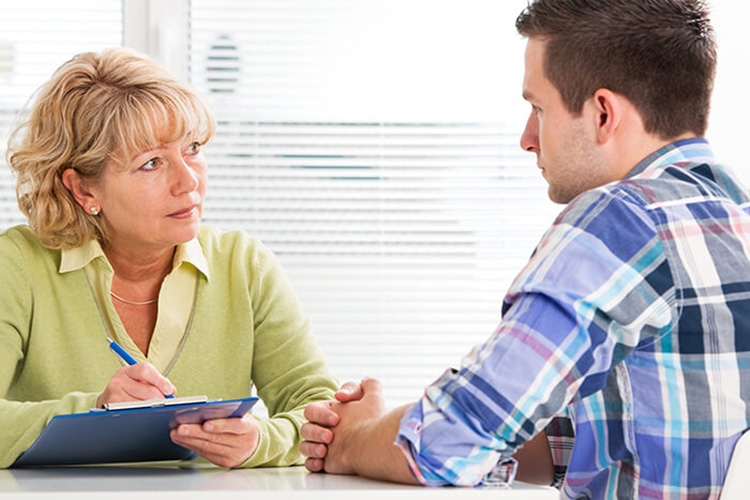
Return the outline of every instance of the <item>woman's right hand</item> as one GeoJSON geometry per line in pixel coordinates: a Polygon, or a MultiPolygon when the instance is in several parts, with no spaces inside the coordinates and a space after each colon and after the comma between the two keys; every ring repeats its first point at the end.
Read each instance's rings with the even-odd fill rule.
{"type": "Polygon", "coordinates": [[[159,398],[175,394],[176,390],[170,381],[165,377],[150,363],[139,363],[134,365],[125,366],[117,370],[100,396],[97,401],[97,408],[106,403],[143,400],[159,398]]]}

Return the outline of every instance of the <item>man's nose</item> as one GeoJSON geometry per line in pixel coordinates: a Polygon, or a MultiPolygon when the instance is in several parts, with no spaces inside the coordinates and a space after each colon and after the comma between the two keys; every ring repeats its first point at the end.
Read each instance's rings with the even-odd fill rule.
{"type": "Polygon", "coordinates": [[[532,152],[539,152],[539,126],[538,119],[532,111],[527,121],[525,129],[521,137],[520,144],[525,151],[532,152]]]}

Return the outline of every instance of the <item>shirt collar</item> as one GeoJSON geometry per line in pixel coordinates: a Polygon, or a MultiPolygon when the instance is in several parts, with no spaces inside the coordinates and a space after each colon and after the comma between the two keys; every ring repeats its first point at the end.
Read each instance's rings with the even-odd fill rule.
{"type": "Polygon", "coordinates": [[[207,280],[209,279],[209,267],[200,243],[196,237],[186,243],[178,245],[175,254],[173,261],[173,269],[178,267],[184,262],[191,264],[204,275],[207,280]]]}
{"type": "MultiPolygon", "coordinates": [[[[94,239],[90,239],[79,247],[62,249],[59,272],[64,273],[78,270],[83,268],[96,259],[100,258],[110,271],[111,267],[98,240],[94,239]]],[[[177,246],[173,260],[173,270],[179,267],[184,263],[188,263],[192,265],[209,280],[209,270],[207,262],[200,243],[197,237],[187,242],[177,246]]]]}
{"type": "Polygon", "coordinates": [[[94,239],[90,239],[78,247],[72,248],[63,248],[61,252],[61,261],[59,269],[59,273],[65,273],[81,269],[88,265],[92,261],[100,257],[102,261],[111,271],[111,267],[109,264],[98,240],[94,239]]]}
{"type": "Polygon", "coordinates": [[[646,171],[661,168],[679,163],[714,163],[714,156],[712,150],[707,140],[703,138],[689,138],[674,142],[663,147],[646,157],[627,174],[625,178],[630,178],[646,171]]]}

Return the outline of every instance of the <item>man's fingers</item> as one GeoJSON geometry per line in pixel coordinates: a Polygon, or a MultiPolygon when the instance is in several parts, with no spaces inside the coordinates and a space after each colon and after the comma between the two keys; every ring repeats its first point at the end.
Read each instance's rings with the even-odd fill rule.
{"type": "Polygon", "coordinates": [[[368,396],[375,396],[382,397],[383,393],[383,388],[382,384],[379,380],[372,378],[364,378],[361,383],[363,393],[363,397],[368,396]]]}
{"type": "Polygon", "coordinates": [[[333,435],[331,430],[313,423],[304,423],[300,430],[302,438],[306,441],[328,444],[332,441],[333,435]]]}
{"type": "Polygon", "coordinates": [[[324,467],[324,461],[320,459],[316,458],[308,458],[305,462],[305,466],[309,471],[314,472],[318,472],[323,471],[324,467]]]}
{"type": "Polygon", "coordinates": [[[361,384],[357,382],[349,381],[342,385],[340,389],[336,392],[335,397],[338,401],[343,402],[353,401],[362,399],[363,393],[361,384]]]}
{"type": "Polygon", "coordinates": [[[305,456],[311,458],[317,458],[322,459],[326,457],[328,450],[326,445],[318,443],[307,441],[303,441],[300,445],[300,453],[305,456]]]}
{"type": "Polygon", "coordinates": [[[339,418],[337,414],[332,411],[330,402],[315,402],[305,406],[304,415],[308,421],[324,427],[333,427],[338,424],[339,418]]]}

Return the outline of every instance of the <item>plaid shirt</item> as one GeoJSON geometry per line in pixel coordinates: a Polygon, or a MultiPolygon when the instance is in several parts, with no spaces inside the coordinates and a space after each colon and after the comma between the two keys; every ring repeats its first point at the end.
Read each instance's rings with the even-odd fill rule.
{"type": "Polygon", "coordinates": [[[503,320],[494,335],[464,358],[460,370],[448,370],[403,417],[397,443],[403,450],[415,476],[425,484],[476,485],[502,460],[546,427],[557,471],[565,476],[560,489],[563,498],[717,499],[735,442],[748,426],[750,390],[750,197],[726,170],[717,165],[705,139],[688,139],[666,146],[643,160],[624,180],[585,192],[568,205],[545,235],[530,260],[510,288],[503,305],[503,320]]]}

